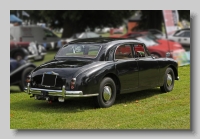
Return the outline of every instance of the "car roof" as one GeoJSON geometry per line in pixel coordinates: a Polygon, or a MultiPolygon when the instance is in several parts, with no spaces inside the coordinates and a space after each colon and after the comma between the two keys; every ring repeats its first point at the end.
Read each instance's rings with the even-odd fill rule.
{"type": "Polygon", "coordinates": [[[190,31],[190,28],[182,28],[184,29],[180,29],[175,32],[184,31],[190,31]]]}
{"type": "Polygon", "coordinates": [[[100,43],[105,43],[103,44],[110,43],[117,43],[115,44],[120,43],[129,42],[142,43],[142,42],[135,39],[120,38],[111,38],[105,37],[101,37],[99,38],[92,38],[78,39],[70,42],[67,44],[71,44],[84,43],[97,43],[95,44],[100,43]]]}
{"type": "Polygon", "coordinates": [[[190,30],[190,28],[181,28],[183,29],[179,29],[182,30],[190,30]]]}

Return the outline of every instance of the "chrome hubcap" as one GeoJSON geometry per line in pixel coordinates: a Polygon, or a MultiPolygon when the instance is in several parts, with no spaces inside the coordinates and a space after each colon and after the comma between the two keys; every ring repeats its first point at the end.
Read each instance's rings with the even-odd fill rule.
{"type": "Polygon", "coordinates": [[[167,85],[170,86],[171,86],[172,82],[172,78],[171,74],[167,74],[167,85]]]}
{"type": "Polygon", "coordinates": [[[106,101],[110,100],[111,96],[112,92],[111,94],[112,90],[111,87],[107,86],[105,86],[103,92],[103,97],[105,101],[106,101]]]}

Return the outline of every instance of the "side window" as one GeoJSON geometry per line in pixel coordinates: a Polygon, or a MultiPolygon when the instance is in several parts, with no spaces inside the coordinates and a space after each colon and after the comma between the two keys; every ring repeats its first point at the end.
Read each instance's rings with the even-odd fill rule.
{"type": "Polygon", "coordinates": [[[176,37],[183,37],[184,36],[184,32],[183,31],[179,31],[173,35],[176,37]]]}
{"type": "Polygon", "coordinates": [[[148,56],[148,55],[145,50],[142,44],[136,44],[138,45],[134,45],[134,51],[135,57],[144,57],[148,56]]]}
{"type": "Polygon", "coordinates": [[[133,58],[132,50],[131,49],[131,45],[121,45],[119,46],[118,46],[115,52],[115,59],[122,59],[133,58]]]}
{"type": "Polygon", "coordinates": [[[184,37],[188,37],[189,39],[190,35],[190,32],[188,31],[186,31],[184,35],[184,37]]]}
{"type": "Polygon", "coordinates": [[[46,29],[44,29],[45,37],[56,37],[56,35],[52,33],[52,32],[46,29]]]}

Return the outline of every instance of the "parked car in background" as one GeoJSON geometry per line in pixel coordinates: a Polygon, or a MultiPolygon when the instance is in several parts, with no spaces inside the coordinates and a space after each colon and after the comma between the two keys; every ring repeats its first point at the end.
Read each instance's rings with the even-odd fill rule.
{"type": "Polygon", "coordinates": [[[80,33],[76,33],[71,37],[67,39],[66,40],[67,43],[77,39],[93,38],[97,38],[101,37],[101,35],[94,32],[84,32],[80,33]]]}
{"type": "Polygon", "coordinates": [[[181,29],[176,31],[171,35],[168,36],[168,39],[171,40],[178,42],[184,46],[182,47],[190,47],[190,28],[183,28],[185,29],[181,29]]]}
{"type": "Polygon", "coordinates": [[[114,37],[112,38],[117,37],[118,37],[122,36],[124,31],[124,27],[122,26],[118,28],[111,28],[110,31],[110,37],[114,37]]]}
{"type": "Polygon", "coordinates": [[[155,36],[159,39],[165,39],[166,37],[166,35],[159,30],[157,29],[148,29],[148,33],[149,32],[155,36]]]}
{"type": "Polygon", "coordinates": [[[178,74],[178,65],[176,61],[170,58],[155,58],[151,56],[145,44],[141,41],[130,39],[120,39],[104,38],[80,39],[70,42],[59,50],[52,61],[43,64],[33,70],[27,80],[28,84],[25,90],[28,94],[38,100],[43,100],[64,102],[67,97],[94,97],[98,107],[105,108],[113,105],[118,94],[129,93],[152,88],[159,86],[162,92],[169,92],[173,90],[175,81],[179,79],[178,74]]]}
{"type": "Polygon", "coordinates": [[[161,57],[166,57],[166,54],[170,54],[170,57],[173,58],[177,57],[177,55],[181,55],[180,54],[185,52],[185,50],[182,46],[182,45],[176,42],[165,39],[160,39],[156,37],[152,34],[147,31],[142,31],[144,32],[131,32],[124,35],[120,36],[120,38],[129,38],[136,39],[144,43],[151,54],[155,56],[156,58],[161,57]]]}
{"type": "Polygon", "coordinates": [[[17,59],[10,58],[10,86],[14,85],[19,86],[20,90],[23,91],[27,84],[26,81],[27,77],[33,69],[37,68],[36,67],[35,65],[29,62],[25,59],[21,59],[19,56],[17,59]]]}
{"type": "Polygon", "coordinates": [[[49,29],[41,26],[33,25],[28,25],[26,26],[11,26],[10,28],[10,32],[12,36],[17,40],[15,41],[22,42],[36,42],[41,45],[45,47],[46,50],[51,49],[55,49],[57,47],[62,47],[57,45],[59,44],[57,44],[61,39],[56,35],[49,29]]]}
{"type": "Polygon", "coordinates": [[[10,36],[10,57],[16,59],[18,58],[16,57],[20,57],[22,59],[26,58],[30,60],[43,60],[46,54],[46,51],[44,47],[40,45],[33,42],[20,42],[15,39],[11,34],[10,36]]]}
{"type": "Polygon", "coordinates": [[[108,27],[105,27],[101,28],[95,28],[94,32],[97,33],[103,34],[104,33],[109,33],[110,32],[110,28],[108,27]]]}

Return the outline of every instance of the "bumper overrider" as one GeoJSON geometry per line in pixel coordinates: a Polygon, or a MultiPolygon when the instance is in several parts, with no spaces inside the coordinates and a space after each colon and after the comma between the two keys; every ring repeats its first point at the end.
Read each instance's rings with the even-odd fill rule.
{"type": "Polygon", "coordinates": [[[71,91],[65,90],[65,86],[63,84],[62,90],[56,90],[46,89],[36,88],[32,88],[30,87],[30,83],[28,83],[27,86],[28,87],[24,89],[25,93],[28,93],[26,94],[30,95],[32,94],[35,99],[40,99],[42,97],[43,99],[50,100],[51,97],[57,97],[59,102],[64,102],[65,98],[72,97],[87,97],[98,96],[98,93],[94,94],[83,94],[83,92],[81,91],[71,91]]]}

